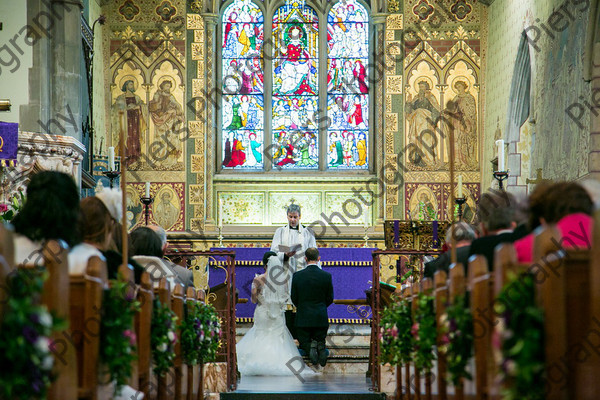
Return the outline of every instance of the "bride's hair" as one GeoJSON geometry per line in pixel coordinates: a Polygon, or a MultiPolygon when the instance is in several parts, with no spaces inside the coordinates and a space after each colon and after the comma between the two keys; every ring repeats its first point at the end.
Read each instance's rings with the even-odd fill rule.
{"type": "Polygon", "coordinates": [[[268,251],[263,255],[263,259],[262,261],[264,266],[266,267],[268,263],[269,258],[272,256],[277,256],[277,253],[276,253],[272,251],[268,251]]]}

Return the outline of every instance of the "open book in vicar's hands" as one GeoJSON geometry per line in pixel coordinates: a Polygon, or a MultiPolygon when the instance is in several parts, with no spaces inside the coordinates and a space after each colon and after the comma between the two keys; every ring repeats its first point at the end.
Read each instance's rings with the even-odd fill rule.
{"type": "Polygon", "coordinates": [[[280,244],[277,251],[285,253],[294,252],[295,252],[299,251],[302,247],[303,246],[299,243],[297,243],[291,246],[288,246],[280,244]]]}

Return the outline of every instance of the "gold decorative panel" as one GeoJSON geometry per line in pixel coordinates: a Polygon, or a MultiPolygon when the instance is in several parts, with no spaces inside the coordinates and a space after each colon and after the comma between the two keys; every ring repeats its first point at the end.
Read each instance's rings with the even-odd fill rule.
{"type": "Polygon", "coordinates": [[[302,209],[302,213],[301,220],[303,224],[307,225],[314,221],[320,220],[323,218],[320,216],[321,210],[322,197],[321,193],[315,193],[293,192],[269,192],[269,208],[270,224],[283,224],[287,223],[286,210],[287,206],[292,203],[300,205],[302,209]]]}
{"type": "Polygon", "coordinates": [[[225,225],[235,225],[262,224],[265,208],[265,194],[262,192],[218,192],[218,205],[217,210],[222,211],[222,223],[225,225]]]}

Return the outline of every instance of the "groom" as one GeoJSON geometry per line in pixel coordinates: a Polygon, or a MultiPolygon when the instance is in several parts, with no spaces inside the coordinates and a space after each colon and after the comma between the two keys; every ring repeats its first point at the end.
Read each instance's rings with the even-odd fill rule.
{"type": "Polygon", "coordinates": [[[297,310],[295,321],[296,334],[302,350],[308,355],[313,364],[319,364],[324,367],[327,361],[327,351],[325,347],[325,341],[329,325],[328,320],[327,308],[333,301],[333,288],[331,274],[319,268],[317,264],[320,260],[319,251],[312,246],[305,251],[306,268],[295,273],[292,278],[291,299],[297,310]]]}

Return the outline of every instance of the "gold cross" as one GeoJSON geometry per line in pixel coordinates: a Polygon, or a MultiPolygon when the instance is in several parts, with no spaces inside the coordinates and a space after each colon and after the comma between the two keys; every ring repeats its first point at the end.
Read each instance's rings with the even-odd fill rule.
{"type": "Polygon", "coordinates": [[[548,179],[546,179],[542,177],[542,168],[538,168],[537,171],[537,175],[535,180],[527,178],[526,180],[526,184],[538,184],[551,181],[548,179]]]}

